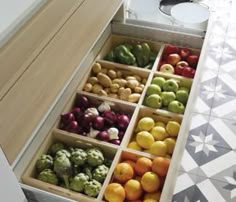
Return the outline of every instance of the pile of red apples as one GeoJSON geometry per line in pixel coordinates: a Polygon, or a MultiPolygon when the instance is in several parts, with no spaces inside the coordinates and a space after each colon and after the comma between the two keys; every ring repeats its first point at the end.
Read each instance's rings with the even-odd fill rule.
{"type": "Polygon", "coordinates": [[[189,78],[194,78],[199,58],[199,54],[192,51],[191,49],[182,47],[178,47],[174,45],[170,44],[166,45],[163,53],[162,58],[158,66],[158,71],[165,73],[172,74],[180,75],[189,78]]]}

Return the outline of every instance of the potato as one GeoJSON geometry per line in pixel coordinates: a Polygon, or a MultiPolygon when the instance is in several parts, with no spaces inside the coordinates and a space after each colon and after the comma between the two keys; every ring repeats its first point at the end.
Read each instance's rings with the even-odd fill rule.
{"type": "Polygon", "coordinates": [[[107,73],[110,78],[113,79],[117,78],[117,74],[116,71],[113,70],[109,70],[108,73],[107,73]]]}
{"type": "Polygon", "coordinates": [[[112,83],[111,79],[105,74],[101,73],[100,72],[97,76],[97,78],[100,84],[104,87],[110,87],[112,83]]]}
{"type": "Polygon", "coordinates": [[[136,77],[132,76],[128,76],[125,78],[128,82],[128,80],[137,80],[136,77]]]}
{"type": "Polygon", "coordinates": [[[117,84],[121,87],[125,87],[125,86],[127,82],[125,79],[116,79],[112,80],[112,83],[116,83],[117,84]]]}
{"type": "Polygon", "coordinates": [[[103,87],[99,84],[95,84],[92,88],[92,92],[96,94],[98,94],[100,90],[103,90],[103,87]]]}
{"type": "Polygon", "coordinates": [[[94,86],[90,83],[86,83],[84,86],[83,90],[87,92],[91,92],[93,87],[94,86]]]}
{"type": "Polygon", "coordinates": [[[101,70],[102,68],[100,63],[95,63],[92,68],[93,72],[93,73],[98,74],[100,71],[101,73],[101,70]]]}
{"type": "Polygon", "coordinates": [[[109,93],[108,96],[112,98],[118,99],[118,95],[114,93],[109,93]]]}
{"type": "Polygon", "coordinates": [[[106,91],[104,90],[100,90],[98,93],[98,95],[103,96],[107,96],[108,95],[106,91]]]}
{"type": "Polygon", "coordinates": [[[142,93],[143,92],[143,88],[139,86],[138,86],[134,88],[134,92],[137,93],[142,93]]]}
{"type": "Polygon", "coordinates": [[[137,103],[140,98],[141,95],[138,93],[134,93],[128,96],[128,101],[133,103],[137,103]]]}
{"type": "Polygon", "coordinates": [[[132,92],[130,88],[127,88],[123,89],[120,93],[120,99],[126,101],[128,101],[128,97],[130,96],[132,92]]]}
{"type": "Polygon", "coordinates": [[[116,73],[118,78],[121,78],[122,77],[122,73],[119,69],[116,73]]]}
{"type": "Polygon", "coordinates": [[[104,90],[106,93],[110,93],[110,88],[104,88],[104,90]]]}
{"type": "Polygon", "coordinates": [[[110,91],[113,93],[117,93],[120,87],[118,84],[112,84],[110,88],[110,91]]]}
{"type": "Polygon", "coordinates": [[[142,84],[146,84],[147,80],[146,78],[143,78],[141,82],[142,84]]]}
{"type": "Polygon", "coordinates": [[[138,75],[134,75],[134,77],[135,77],[137,81],[141,82],[142,81],[142,77],[138,75]]]}
{"type": "Polygon", "coordinates": [[[108,70],[106,68],[102,68],[101,71],[101,73],[106,74],[107,74],[108,70]]]}
{"type": "Polygon", "coordinates": [[[89,77],[87,82],[92,84],[93,85],[97,83],[98,83],[98,81],[97,77],[89,77]]]}
{"type": "Polygon", "coordinates": [[[136,89],[134,88],[137,87],[139,84],[140,83],[136,80],[128,80],[126,84],[127,87],[132,89],[136,89]]]}
{"type": "Polygon", "coordinates": [[[118,92],[119,97],[121,93],[125,88],[124,87],[120,87],[118,91],[118,92]]]}

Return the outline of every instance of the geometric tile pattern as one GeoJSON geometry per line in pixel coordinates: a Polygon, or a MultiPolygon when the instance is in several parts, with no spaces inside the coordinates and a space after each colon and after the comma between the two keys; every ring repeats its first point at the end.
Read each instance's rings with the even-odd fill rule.
{"type": "Polygon", "coordinates": [[[173,197],[171,202],[236,202],[236,12],[230,10],[236,10],[236,2],[231,0],[215,0],[213,4],[212,10],[217,11],[212,13],[212,18],[215,23],[213,24],[207,48],[207,55],[205,56],[199,83],[199,94],[194,103],[192,117],[189,131],[184,153],[183,154],[173,197]]]}

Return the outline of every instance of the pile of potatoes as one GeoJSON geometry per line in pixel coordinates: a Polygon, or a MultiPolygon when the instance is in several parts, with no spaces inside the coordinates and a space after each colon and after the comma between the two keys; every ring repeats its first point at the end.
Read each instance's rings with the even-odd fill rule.
{"type": "Polygon", "coordinates": [[[92,68],[92,72],[85,85],[84,86],[83,91],[94,93],[101,96],[107,96],[118,99],[131,102],[133,103],[137,103],[143,91],[144,87],[146,83],[146,78],[142,78],[141,76],[137,75],[125,75],[125,73],[119,70],[115,70],[107,68],[102,67],[100,63],[95,63],[92,68]]]}

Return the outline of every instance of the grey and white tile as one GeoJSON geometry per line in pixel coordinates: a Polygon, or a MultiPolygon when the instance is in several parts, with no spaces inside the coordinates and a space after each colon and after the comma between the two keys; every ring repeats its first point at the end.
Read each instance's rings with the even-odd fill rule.
{"type": "Polygon", "coordinates": [[[205,85],[203,88],[208,89],[210,90],[200,90],[200,91],[195,101],[193,111],[194,112],[202,114],[209,115],[210,113],[213,102],[214,95],[214,91],[210,91],[214,89],[214,87],[208,86],[205,85]]]}
{"type": "Polygon", "coordinates": [[[212,107],[210,115],[213,116],[220,117],[222,118],[235,120],[236,118],[236,97],[234,96],[224,94],[217,92],[216,91],[214,95],[212,107]]]}
{"type": "Polygon", "coordinates": [[[216,146],[222,147],[230,149],[236,149],[236,121],[226,120],[228,119],[223,119],[215,117],[211,117],[209,121],[209,124],[207,130],[206,136],[212,136],[212,140],[213,138],[216,142],[216,146]]]}
{"type": "Polygon", "coordinates": [[[198,138],[196,137],[202,136],[202,133],[205,137],[205,133],[206,134],[209,122],[209,116],[203,114],[197,113],[193,113],[192,116],[189,132],[188,137],[188,139],[194,141],[198,141],[198,138]]]}
{"type": "MultiPolygon", "coordinates": [[[[221,71],[219,74],[216,84],[215,92],[216,91],[218,93],[234,96],[236,96],[236,90],[235,85],[236,87],[236,81],[234,77],[234,76],[229,73],[226,73],[221,71]]],[[[235,73],[236,75],[236,72],[235,73]]]]}

